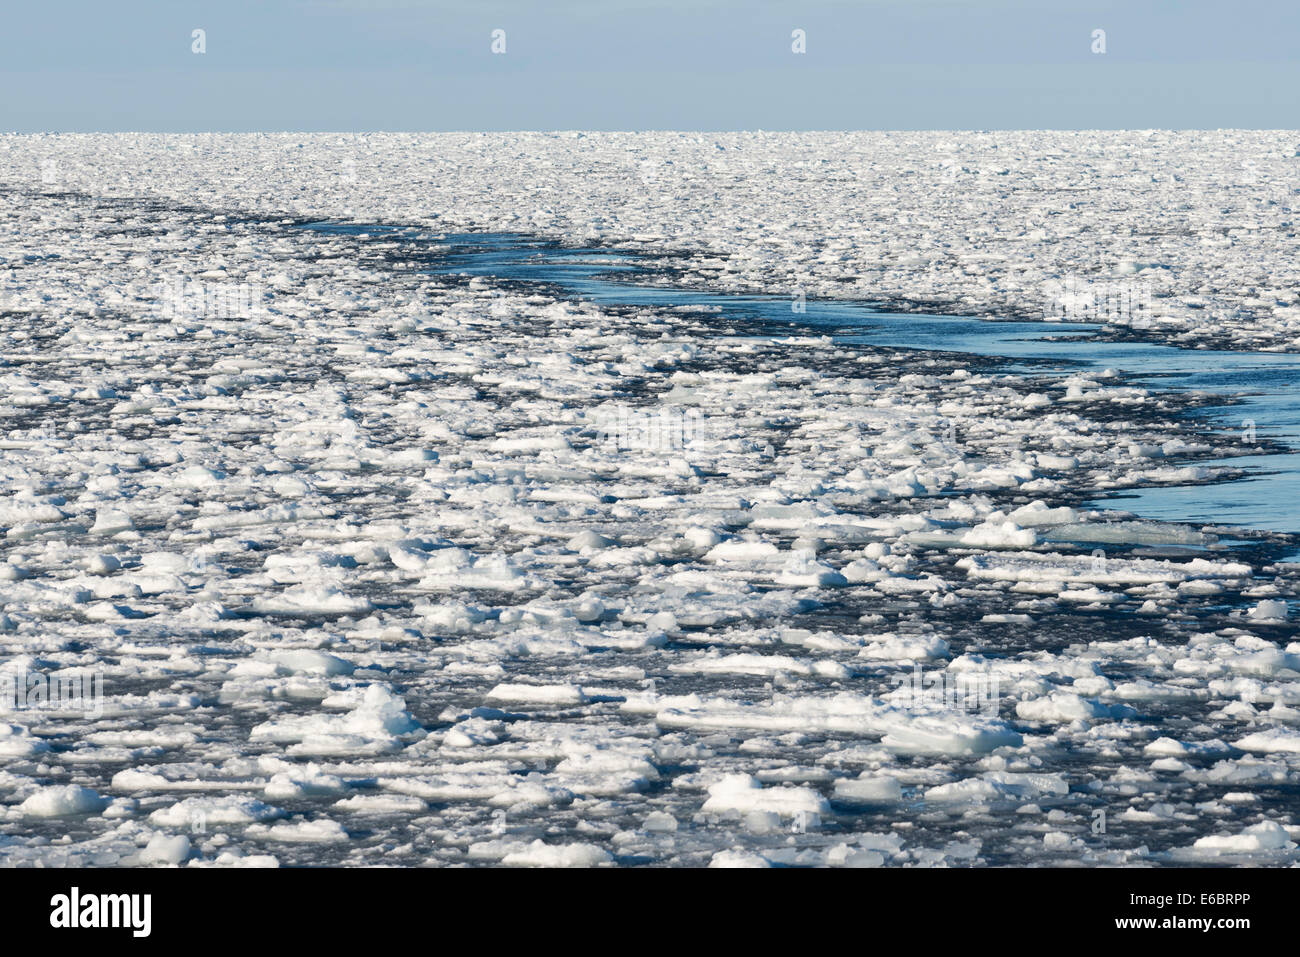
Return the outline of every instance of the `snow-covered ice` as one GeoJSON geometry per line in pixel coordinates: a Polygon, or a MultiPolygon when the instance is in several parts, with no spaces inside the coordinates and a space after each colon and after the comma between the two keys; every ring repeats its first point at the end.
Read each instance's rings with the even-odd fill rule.
{"type": "Polygon", "coordinates": [[[1297,862],[1299,829],[1288,801],[1300,780],[1300,649],[1293,536],[1156,520],[1095,506],[1098,495],[1225,478],[1241,443],[1184,415],[1209,401],[1106,375],[945,350],[918,352],[733,312],[574,300],[545,285],[456,274],[448,232],[502,230],[661,256],[672,268],[647,279],[722,292],[830,295],[961,314],[1041,315],[1045,287],[1072,275],[1149,285],[1152,308],[1117,318],[1106,334],[1289,351],[1300,345],[1293,231],[1296,133],[860,134],[0,137],[0,686],[28,696],[0,712],[0,862],[201,867],[307,864],[838,866],[1297,862]],[[300,228],[325,218],[412,226],[402,234],[300,228]],[[1227,180],[1244,148],[1276,171],[1248,184],[1227,180]],[[34,172],[53,155],[66,188],[43,187],[34,172]],[[663,166],[652,194],[634,176],[645,159],[663,166]],[[357,158],[358,180],[339,182],[342,158],[357,158]]]}
{"type": "MultiPolygon", "coordinates": [[[[912,303],[964,315],[1098,317],[1138,334],[1198,343],[1232,341],[1248,348],[1300,350],[1300,299],[1294,218],[1300,182],[1300,135],[1295,131],[1144,131],[603,133],[44,135],[0,137],[8,184],[110,196],[149,196],[173,203],[264,214],[538,233],[683,255],[688,281],[715,288],[912,303]]],[[[86,299],[109,308],[118,283],[68,281],[45,307],[86,299]]],[[[228,262],[216,261],[156,278],[236,281],[228,262]]],[[[260,278],[271,288],[285,278],[272,267],[260,278]]],[[[9,288],[14,306],[35,293],[9,288]]]]}

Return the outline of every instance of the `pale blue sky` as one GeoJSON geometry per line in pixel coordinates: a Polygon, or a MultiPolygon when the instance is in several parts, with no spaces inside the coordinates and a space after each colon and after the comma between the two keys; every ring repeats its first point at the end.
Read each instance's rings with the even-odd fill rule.
{"type": "Polygon", "coordinates": [[[1300,128],[1300,3],[1290,0],[749,0],[87,0],[6,4],[0,31],[0,130],[116,131],[640,129],[1300,128]],[[807,54],[791,53],[791,30],[806,30],[807,54]],[[205,29],[207,53],[191,53],[191,30],[205,29]],[[491,31],[506,30],[506,54],[491,53],[491,31]],[[1091,53],[1093,29],[1106,30],[1107,53],[1091,53]]]}

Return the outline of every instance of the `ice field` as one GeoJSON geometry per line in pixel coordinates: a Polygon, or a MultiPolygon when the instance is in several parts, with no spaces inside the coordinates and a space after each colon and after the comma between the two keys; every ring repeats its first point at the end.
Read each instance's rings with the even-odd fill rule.
{"type": "Polygon", "coordinates": [[[877,866],[1292,864],[1300,857],[1300,642],[1295,635],[1300,539],[1295,500],[1300,334],[1295,231],[1300,133],[438,134],[367,136],[0,136],[0,692],[0,864],[146,865],[877,866]]]}

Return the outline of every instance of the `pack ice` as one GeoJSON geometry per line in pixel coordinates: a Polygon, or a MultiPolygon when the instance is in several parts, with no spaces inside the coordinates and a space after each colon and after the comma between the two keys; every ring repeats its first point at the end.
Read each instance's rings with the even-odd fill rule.
{"type": "Polygon", "coordinates": [[[1295,864],[1299,834],[1290,798],[1300,780],[1300,642],[1295,639],[1295,542],[1283,535],[1164,523],[1084,504],[1111,490],[1221,479],[1232,442],[1184,415],[1197,398],[950,352],[870,347],[794,325],[737,327],[707,310],[602,306],[558,297],[553,288],[438,271],[452,231],[514,231],[665,254],[685,286],[847,296],[1003,317],[1040,309],[1042,286],[1071,274],[1150,284],[1152,308],[1116,334],[1281,350],[1296,348],[1295,133],[952,134],[0,136],[0,691],[0,862],[22,865],[968,866],[1018,864],[1295,864]],[[298,228],[324,218],[413,226],[421,240],[298,228]],[[1244,149],[1272,172],[1234,181],[1244,149]]]}

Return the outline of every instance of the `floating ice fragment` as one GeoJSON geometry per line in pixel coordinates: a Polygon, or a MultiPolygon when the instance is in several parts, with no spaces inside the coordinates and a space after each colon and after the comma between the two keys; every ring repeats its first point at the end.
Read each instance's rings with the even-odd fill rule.
{"type": "Polygon", "coordinates": [[[97,814],[108,807],[110,801],[90,789],[77,785],[62,785],[42,788],[25,799],[17,808],[19,814],[30,817],[48,818],[86,814],[97,814]]]}
{"type": "Polygon", "coordinates": [[[1263,821],[1235,835],[1214,835],[1203,837],[1195,841],[1193,845],[1194,850],[1216,853],[1234,853],[1294,849],[1296,845],[1282,826],[1272,821],[1263,821]]]}
{"type": "Polygon", "coordinates": [[[546,685],[498,684],[487,694],[487,700],[503,702],[556,705],[574,705],[583,703],[588,700],[581,687],[574,685],[546,685]]]}
{"type": "Polygon", "coordinates": [[[507,866],[526,867],[593,867],[613,862],[613,858],[608,852],[592,844],[580,843],[565,845],[547,845],[542,839],[537,839],[522,849],[511,852],[502,859],[502,863],[507,866]]]}
{"type": "Polygon", "coordinates": [[[134,522],[126,512],[119,509],[105,508],[97,510],[95,521],[91,529],[92,534],[111,535],[135,529],[134,522]]]}
{"type": "Polygon", "coordinates": [[[1285,601],[1269,599],[1261,601],[1248,611],[1248,617],[1254,620],[1263,621],[1285,621],[1288,616],[1288,608],[1285,601]]]}
{"type": "Polygon", "coordinates": [[[147,864],[161,864],[176,865],[185,860],[191,854],[191,843],[188,837],[181,835],[174,835],[156,834],[150,840],[140,855],[140,860],[147,864]]]}
{"type": "Polygon", "coordinates": [[[708,789],[709,796],[701,809],[706,813],[747,813],[753,811],[766,811],[790,817],[801,813],[819,815],[830,814],[830,807],[825,798],[811,788],[787,787],[763,788],[757,779],[747,774],[727,775],[719,782],[708,789]]]}

